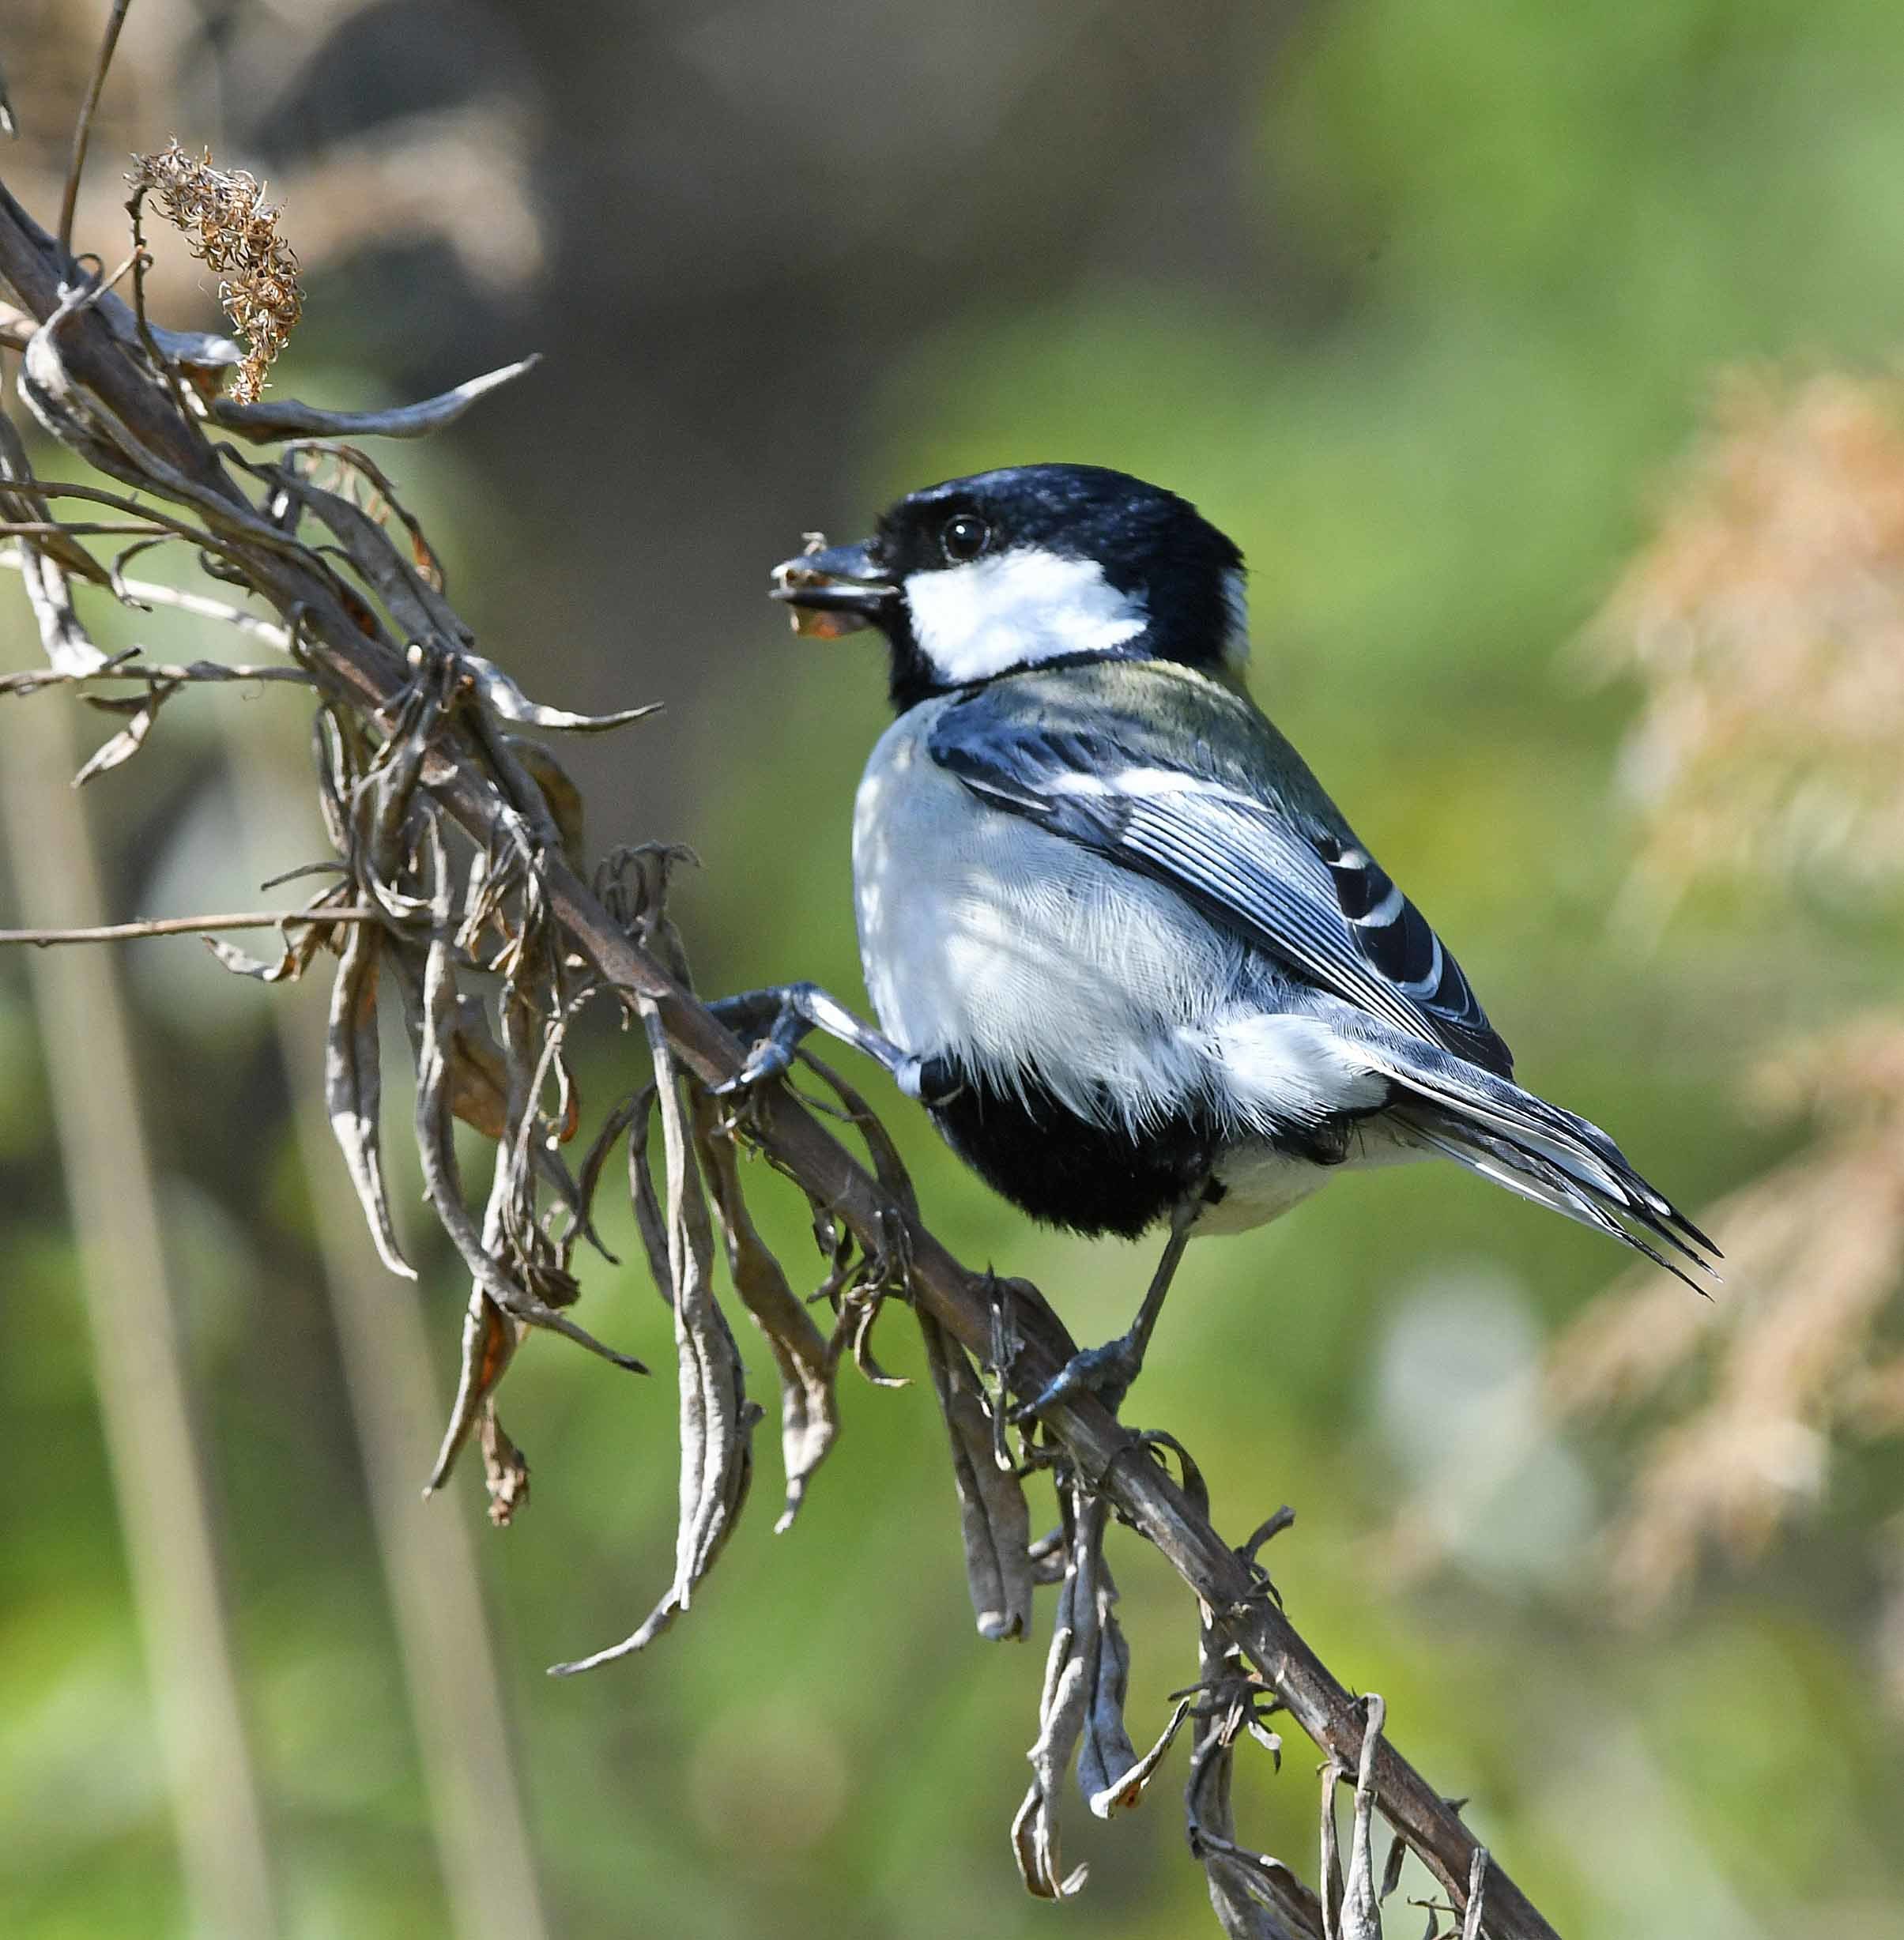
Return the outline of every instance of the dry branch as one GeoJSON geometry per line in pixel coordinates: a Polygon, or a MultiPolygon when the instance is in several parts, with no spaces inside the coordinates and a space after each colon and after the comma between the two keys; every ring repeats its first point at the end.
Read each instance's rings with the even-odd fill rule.
{"type": "MultiPolygon", "coordinates": [[[[25,341],[21,393],[42,425],[70,451],[175,512],[149,514],[153,526],[187,538],[280,615],[296,665],[316,680],[326,703],[320,768],[327,823],[358,903],[380,912],[368,935],[403,997],[419,1060],[418,1141],[440,1222],[459,1247],[473,1279],[466,1373],[444,1461],[478,1427],[499,1508],[518,1501],[526,1470],[494,1415],[494,1388],[525,1325],[550,1327],[601,1350],[565,1313],[576,1287],[568,1253],[588,1234],[588,1195],[560,1157],[571,1096],[560,1041],[572,1008],[595,993],[622,1004],[647,1026],[667,1149],[665,1207],[649,1206],[658,1281],[671,1293],[684,1381],[705,1411],[684,1442],[682,1544],[673,1588],[628,1648],[683,1607],[728,1531],[745,1488],[750,1409],[709,1277],[714,1196],[744,1294],[791,1386],[827,1388],[811,1339],[787,1320],[786,1290],[762,1273],[721,1140],[743,1136],[792,1180],[830,1238],[839,1313],[828,1356],[863,1362],[867,1328],[896,1291],[925,1320],[970,1492],[967,1548],[992,1555],[996,1582],[975,1583],[992,1628],[1009,1630],[1027,1596],[1010,1498],[991,1487],[1005,1394],[1039,1394],[1073,1351],[1050,1308],[1024,1285],[964,1268],[918,1219],[888,1143],[851,1094],[841,1094],[874,1162],[870,1171],[786,1085],[754,1095],[731,1128],[688,1106],[700,1090],[735,1077],[745,1048],[692,995],[655,902],[614,910],[588,884],[567,854],[552,805],[504,725],[599,725],[530,704],[488,662],[443,595],[434,561],[394,502],[377,512],[319,484],[296,453],[254,464],[206,437],[206,414],[167,363],[179,355],[153,333],[129,330],[66,254],[0,186],[0,275],[36,326],[25,341]],[[466,1211],[449,1128],[455,1115],[497,1140],[494,1180],[481,1230],[466,1211]],[[499,1046],[465,984],[500,979],[499,1046]],[[987,1397],[966,1355],[997,1374],[1001,1393],[987,1397]],[[325,550],[298,535],[313,518],[326,530],[325,550]],[[380,512],[409,526],[394,544],[380,512]]],[[[1492,1940],[1551,1940],[1552,1930],[1283,1612],[1250,1549],[1231,1548],[1212,1526],[1193,1467],[1175,1480],[1162,1458],[1168,1438],[1134,1435],[1088,1395],[1050,1406],[1027,1450],[1057,1471],[1066,1505],[1069,1633],[1059,1652],[1025,1834],[1028,1874],[1059,1889],[1047,1797],[1065,1738],[1086,1742],[1085,1783],[1108,1810],[1154,1770],[1136,1757],[1121,1721],[1122,1648],[1100,1543],[1114,1515],[1152,1542],[1191,1588],[1205,1616],[1205,1673],[1231,1694],[1201,1735],[1191,1791],[1193,1839],[1210,1870],[1213,1897],[1231,1932],[1312,1934],[1314,1903],[1285,1868],[1235,1845],[1227,1821],[1227,1757],[1236,1732],[1272,1701],[1372,1800],[1460,1908],[1480,1899],[1492,1940]]],[[[356,959],[353,1000],[333,1015],[345,1115],[361,1118],[369,1100],[361,1000],[371,975],[367,941],[356,959]]],[[[791,1505],[831,1437],[831,1418],[813,1392],[783,1415],[791,1505]]],[[[73,528],[36,530],[21,541],[62,588],[73,528]]],[[[330,932],[317,921],[273,974],[292,975],[330,932]]],[[[622,1119],[639,1158],[645,1104],[622,1119]]]]}
{"type": "Polygon", "coordinates": [[[55,945],[104,942],[262,928],[279,928],[302,921],[352,925],[381,921],[382,911],[368,909],[334,908],[324,910],[320,918],[296,911],[236,913],[144,920],[81,928],[0,930],[0,945],[20,944],[43,947],[55,945]]]}

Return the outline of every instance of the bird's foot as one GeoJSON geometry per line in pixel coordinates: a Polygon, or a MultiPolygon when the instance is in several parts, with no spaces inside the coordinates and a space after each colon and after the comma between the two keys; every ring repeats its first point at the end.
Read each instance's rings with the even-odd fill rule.
{"type": "Polygon", "coordinates": [[[740,1098],[772,1079],[783,1075],[791,1066],[794,1053],[786,1045],[771,1038],[760,1039],[751,1050],[741,1070],[732,1077],[711,1087],[714,1095],[726,1098],[740,1098]]]}
{"type": "Polygon", "coordinates": [[[1133,1332],[1102,1345],[1075,1353],[1056,1377],[1035,1398],[1013,1408],[1008,1418],[1013,1426],[1021,1426],[1054,1404],[1086,1392],[1095,1393],[1114,1414],[1142,1366],[1143,1350],[1133,1332]]]}
{"type": "Polygon", "coordinates": [[[739,1072],[713,1088],[718,1096],[739,1096],[788,1072],[805,1036],[817,1030],[872,1058],[893,1077],[903,1093],[932,1107],[950,1101],[963,1087],[962,1075],[943,1057],[909,1053],[858,1019],[816,985],[797,982],[713,1001],[707,1008],[752,1046],[739,1072]]]}

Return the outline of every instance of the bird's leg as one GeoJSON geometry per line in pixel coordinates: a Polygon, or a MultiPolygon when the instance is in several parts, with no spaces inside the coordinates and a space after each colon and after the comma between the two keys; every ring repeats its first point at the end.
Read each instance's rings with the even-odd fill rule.
{"type": "Polygon", "coordinates": [[[1192,1194],[1179,1203],[1172,1216],[1170,1236],[1136,1317],[1125,1334],[1098,1347],[1078,1351],[1035,1398],[1012,1411],[1010,1421],[1020,1424],[1053,1403],[1084,1391],[1096,1392],[1114,1412],[1141,1368],[1150,1338],[1197,1219],[1206,1203],[1201,1194],[1192,1194]]]}
{"type": "Polygon", "coordinates": [[[751,1045],[742,1072],[714,1089],[721,1095],[741,1092],[786,1072],[801,1040],[814,1030],[821,1030],[876,1061],[892,1076],[903,1093],[929,1106],[948,1099],[960,1088],[957,1077],[941,1060],[909,1053],[855,1016],[823,989],[811,982],[797,982],[739,994],[712,1002],[707,1007],[726,1025],[751,1045]]]}

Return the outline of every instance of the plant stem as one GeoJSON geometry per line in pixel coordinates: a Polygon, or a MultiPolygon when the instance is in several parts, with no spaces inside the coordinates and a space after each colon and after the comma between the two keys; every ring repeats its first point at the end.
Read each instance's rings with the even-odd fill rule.
{"type": "MultiPolygon", "coordinates": [[[[83,953],[69,964],[31,959],[32,985],[74,1221],[102,1421],[180,1850],[192,1932],[224,1940],[265,1940],[277,1931],[262,1812],[244,1721],[209,1493],[188,1401],[188,1386],[165,1263],[153,1162],[138,1105],[130,1020],[115,962],[106,953],[83,953]]],[[[51,924],[92,924],[103,906],[99,869],[82,800],[66,785],[74,756],[67,715],[58,710],[30,722],[15,714],[0,766],[0,807],[21,909],[51,924]]]]}

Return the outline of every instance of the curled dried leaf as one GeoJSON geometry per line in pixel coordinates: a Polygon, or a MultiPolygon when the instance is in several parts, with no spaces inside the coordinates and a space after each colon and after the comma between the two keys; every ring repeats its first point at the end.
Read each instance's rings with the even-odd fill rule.
{"type": "Polygon", "coordinates": [[[1060,1591],[1041,1704],[1039,1737],[1029,1754],[1035,1778],[1012,1828],[1014,1847],[1027,1888],[1039,1897],[1062,1897],[1082,1885],[1083,1870],[1060,1877],[1057,1804],[1062,1777],[1076,1753],[1080,1784],[1093,1809],[1102,1799],[1105,1814],[1128,1795],[1139,1795],[1162,1750],[1139,1761],[1122,1720],[1130,1656],[1114,1610],[1117,1594],[1102,1554],[1110,1508],[1106,1501],[1073,1483],[1061,1491],[1069,1536],[1065,1576],[1060,1591]]]}
{"type": "Polygon", "coordinates": [[[647,703],[600,715],[590,715],[550,706],[531,700],[511,676],[484,657],[466,650],[462,658],[483,700],[505,721],[554,731],[594,733],[613,730],[660,711],[661,703],[647,703]]]}
{"type": "Polygon", "coordinates": [[[73,785],[77,788],[129,760],[143,746],[163,705],[177,691],[182,683],[154,680],[144,699],[138,702],[127,725],[103,744],[74,775],[73,785]]]}
{"type": "Polygon", "coordinates": [[[522,1329],[506,1316],[480,1287],[473,1287],[466,1310],[458,1388],[449,1421],[424,1494],[433,1494],[445,1484],[458,1453],[479,1418],[488,1407],[493,1392],[509,1365],[522,1337],[522,1329]]]}
{"type": "Polygon", "coordinates": [[[489,1520],[496,1528],[508,1527],[518,1510],[526,1505],[530,1494],[530,1473],[525,1456],[504,1430],[492,1400],[485,1400],[481,1412],[481,1448],[484,1460],[485,1486],[490,1498],[489,1520]]]}
{"type": "Polygon", "coordinates": [[[1108,1819],[1115,1810],[1135,1806],[1158,1770],[1191,1708],[1190,1698],[1179,1699],[1164,1727],[1148,1751],[1125,1769],[1113,1776],[1107,1786],[1090,1795],[1088,1802],[1095,1816],[1108,1819]]]}
{"type": "Polygon", "coordinates": [[[1063,1580],[1067,1560],[1066,1533],[1061,1526],[1032,1541],[1027,1553],[1035,1584],[1041,1587],[1055,1584],[1063,1580]]]}
{"type": "Polygon", "coordinates": [[[215,936],[204,937],[205,947],[222,966],[232,973],[268,984],[294,981],[302,977],[322,948],[332,944],[341,951],[344,945],[336,940],[340,929],[347,931],[359,925],[325,921],[326,908],[341,892],[333,892],[307,906],[305,913],[288,915],[280,921],[285,944],[275,961],[261,960],[215,936]]]}
{"type": "Polygon", "coordinates": [[[646,1122],[630,1132],[630,1162],[637,1219],[658,1285],[673,1309],[677,1354],[681,1455],[675,1578],[668,1593],[630,1637],[586,1658],[551,1667],[552,1674],[568,1676],[643,1650],[684,1610],[733,1531],[748,1492],[752,1473],[752,1431],[763,1411],[747,1398],[740,1354],[714,1290],[713,1232],[673,1058],[658,1011],[644,1003],[641,1010],[654,1062],[667,1188],[665,1212],[657,1201],[647,1163],[646,1122]]]}
{"type": "Polygon", "coordinates": [[[397,626],[412,642],[432,644],[443,657],[468,640],[468,630],[433,584],[434,561],[421,567],[398,552],[382,523],[348,498],[315,484],[305,473],[281,465],[273,471],[288,496],[306,508],[332,533],[351,563],[385,606],[397,626]]]}
{"type": "Polygon", "coordinates": [[[1102,1798],[1121,1796],[1139,1761],[1123,1718],[1130,1661],[1129,1646],[1114,1612],[1118,1595],[1103,1556],[1103,1539],[1108,1523],[1108,1505],[1099,1497],[1080,1505],[1073,1552],[1078,1563],[1074,1604],[1089,1671],[1088,1701],[1078,1756],[1078,1781],[1088,1805],[1102,1798]]]}
{"type": "Polygon", "coordinates": [[[294,979],[298,969],[292,951],[288,946],[275,962],[260,959],[217,937],[208,936],[202,939],[207,950],[223,967],[235,974],[270,985],[294,979]]]}
{"type": "Polygon", "coordinates": [[[876,1242],[896,1264],[903,1264],[900,1254],[907,1222],[917,1222],[920,1215],[916,1190],[889,1133],[863,1096],[835,1069],[803,1049],[799,1053],[800,1061],[828,1086],[865,1146],[876,1177],[888,1197],[892,1215],[884,1223],[887,1229],[874,1237],[876,1242]]]}
{"type": "Polygon", "coordinates": [[[500,1142],[511,1135],[510,1067],[488,1026],[480,1000],[462,996],[458,1000],[456,1023],[451,1038],[450,1106],[454,1115],[487,1138],[500,1142]]]}
{"type": "Polygon", "coordinates": [[[584,810],[581,794],[572,778],[549,750],[524,737],[505,736],[506,743],[537,787],[560,836],[564,852],[573,866],[582,867],[585,853],[584,810]]]}
{"type": "Polygon", "coordinates": [[[776,1532],[791,1528],[811,1478],[830,1450],[840,1431],[832,1351],[752,1219],[743,1191],[738,1152],[732,1138],[721,1135],[715,1100],[700,1091],[694,1106],[695,1140],[735,1290],[770,1345],[779,1379],[782,1401],[782,1445],[786,1491],[776,1532]]]}
{"type": "Polygon", "coordinates": [[[349,827],[343,851],[360,890],[401,923],[413,923],[428,918],[446,930],[451,925],[451,900],[444,861],[436,863],[437,886],[428,898],[402,887],[413,849],[425,836],[433,854],[440,845],[440,828],[434,813],[423,816],[420,831],[411,827],[424,766],[435,735],[451,704],[454,676],[447,655],[426,658],[403,693],[383,743],[348,788],[349,827]]]}
{"type": "Polygon", "coordinates": [[[882,1367],[872,1350],[872,1333],[892,1290],[875,1264],[865,1268],[862,1276],[853,1280],[839,1292],[839,1315],[830,1347],[836,1359],[842,1350],[849,1352],[862,1376],[873,1386],[897,1390],[910,1384],[906,1377],[891,1375],[882,1367]]]}
{"type": "Polygon", "coordinates": [[[968,1585],[979,1633],[992,1641],[1026,1636],[1031,1617],[1034,1582],[1029,1541],[1029,1511],[1022,1482],[1015,1471],[996,1460],[992,1413],[986,1393],[965,1352],[922,1309],[918,1314],[935,1392],[947,1430],[962,1524],[968,1585]]]}
{"type": "MultiPolygon", "coordinates": [[[[402,439],[420,438],[452,424],[480,398],[532,370],[541,360],[538,352],[468,381],[427,401],[379,411],[339,412],[324,410],[292,398],[251,404],[219,397],[210,405],[213,420],[221,428],[258,443],[294,437],[336,438],[379,436],[402,439]]],[[[219,361],[238,361],[236,347],[226,345],[230,354],[219,361]]]]}
{"type": "Polygon", "coordinates": [[[1076,1629],[1069,1620],[1075,1571],[1069,1573],[1058,1607],[1041,1697],[1039,1736],[1028,1754],[1035,1776],[1011,1827],[1014,1851],[1026,1889],[1037,1897],[1058,1900],[1081,1890],[1088,1873],[1082,1866],[1067,1874],[1061,1873],[1058,1817],[1061,1779],[1075,1750],[1090,1699],[1088,1668],[1076,1648],[1076,1629]]]}
{"type": "Polygon", "coordinates": [[[423,981],[423,1024],[417,1042],[417,1136],[426,1193],[439,1222],[481,1290],[510,1317],[561,1334],[628,1372],[646,1373],[640,1362],[606,1347],[522,1279],[486,1247],[462,1200],[460,1172],[454,1151],[451,1095],[451,1057],[457,998],[452,954],[447,938],[439,934],[428,947],[423,981]]]}
{"type": "MultiPolygon", "coordinates": [[[[68,572],[96,579],[104,576],[98,565],[77,541],[62,537],[18,539],[18,564],[50,669],[56,674],[76,678],[109,665],[108,657],[92,640],[74,607],[68,572]]],[[[0,478],[30,483],[34,475],[23,443],[10,420],[0,412],[0,478]]],[[[0,515],[21,525],[43,522],[47,517],[38,503],[27,495],[0,491],[0,515]]]]}

